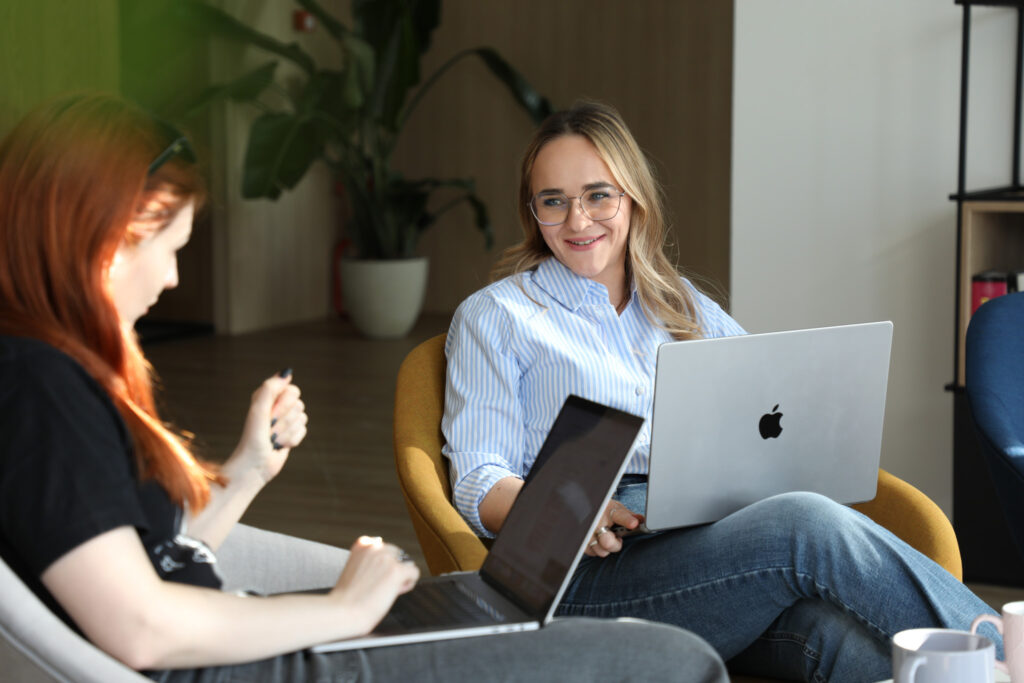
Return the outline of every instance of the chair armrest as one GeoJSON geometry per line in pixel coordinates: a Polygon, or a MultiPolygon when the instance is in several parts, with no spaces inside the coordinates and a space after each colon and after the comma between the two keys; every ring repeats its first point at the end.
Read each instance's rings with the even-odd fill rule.
{"type": "Polygon", "coordinates": [[[4,562],[0,560],[0,667],[0,680],[27,683],[62,681],[72,681],[84,683],[143,683],[149,680],[103,652],[72,630],[43,604],[4,562]]]}
{"type": "Polygon", "coordinates": [[[426,452],[413,446],[400,447],[396,444],[399,454],[395,461],[401,489],[416,533],[430,572],[434,575],[455,571],[471,571],[479,569],[487,555],[488,550],[450,502],[443,487],[437,464],[426,452]]]}
{"type": "Polygon", "coordinates": [[[962,581],[962,562],[958,544],[952,525],[940,508],[922,492],[908,483],[880,468],[877,494],[874,500],[851,506],[869,517],[892,532],[917,550],[931,558],[950,572],[953,576],[962,581]]]}
{"type": "Polygon", "coordinates": [[[217,563],[224,582],[225,591],[248,590],[263,594],[299,591],[329,587],[335,585],[348,557],[348,551],[337,547],[240,524],[236,524],[217,552],[217,563]]]}

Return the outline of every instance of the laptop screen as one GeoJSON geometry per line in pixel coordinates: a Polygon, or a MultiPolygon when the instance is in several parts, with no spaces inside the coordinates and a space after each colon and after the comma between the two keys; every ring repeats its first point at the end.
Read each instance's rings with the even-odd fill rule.
{"type": "Polygon", "coordinates": [[[588,537],[603,504],[616,482],[643,422],[642,418],[571,395],[563,406],[538,454],[536,461],[481,569],[484,579],[528,612],[544,617],[558,597],[583,543],[588,537]]]}

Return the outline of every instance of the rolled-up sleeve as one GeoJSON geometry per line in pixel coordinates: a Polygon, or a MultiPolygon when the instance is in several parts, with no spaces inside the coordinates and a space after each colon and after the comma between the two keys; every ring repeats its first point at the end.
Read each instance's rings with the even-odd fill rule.
{"type": "Polygon", "coordinates": [[[519,400],[520,366],[510,348],[511,325],[509,314],[483,289],[465,301],[455,313],[446,342],[447,371],[444,415],[441,426],[446,442],[442,451],[450,460],[454,503],[459,512],[480,536],[493,537],[480,520],[479,504],[496,482],[505,477],[523,477],[524,447],[524,420],[519,400]]]}

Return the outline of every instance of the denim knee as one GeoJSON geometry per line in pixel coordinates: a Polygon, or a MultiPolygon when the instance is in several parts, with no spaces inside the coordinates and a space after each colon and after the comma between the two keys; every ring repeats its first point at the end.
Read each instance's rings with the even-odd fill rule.
{"type": "Polygon", "coordinates": [[[860,524],[859,513],[820,494],[808,492],[791,492],[770,497],[752,505],[748,509],[751,515],[769,527],[770,531],[780,536],[790,538],[811,534],[816,537],[822,534],[831,535],[860,524]]]}

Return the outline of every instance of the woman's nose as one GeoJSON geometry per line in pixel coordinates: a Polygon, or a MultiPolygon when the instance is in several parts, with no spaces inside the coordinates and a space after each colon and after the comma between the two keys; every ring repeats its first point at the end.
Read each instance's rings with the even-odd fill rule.
{"type": "Polygon", "coordinates": [[[582,196],[569,200],[569,205],[568,214],[565,221],[568,226],[573,229],[580,229],[589,226],[592,221],[583,209],[582,196]]]}

